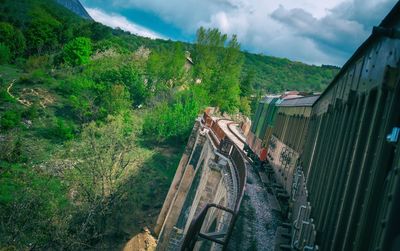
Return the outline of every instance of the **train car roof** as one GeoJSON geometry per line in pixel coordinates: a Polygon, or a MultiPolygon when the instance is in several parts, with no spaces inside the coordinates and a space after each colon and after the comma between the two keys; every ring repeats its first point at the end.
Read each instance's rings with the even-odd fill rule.
{"type": "Polygon", "coordinates": [[[359,59],[368,48],[378,40],[381,36],[379,29],[382,28],[393,28],[394,24],[397,22],[400,15],[400,1],[398,1],[386,17],[381,22],[378,27],[373,27],[372,33],[358,49],[354,53],[350,58],[343,66],[339,72],[330,83],[320,96],[323,97],[336,83],[347,71],[351,65],[359,59]]]}
{"type": "Polygon", "coordinates": [[[268,96],[264,97],[263,99],[261,99],[259,103],[268,103],[268,104],[272,102],[274,99],[277,99],[281,96],[268,96]]]}
{"type": "Polygon", "coordinates": [[[286,107],[291,106],[295,107],[304,106],[312,106],[316,101],[319,97],[321,95],[316,95],[314,96],[300,97],[296,98],[288,99],[283,100],[280,104],[277,104],[277,106],[282,106],[286,107]]]}

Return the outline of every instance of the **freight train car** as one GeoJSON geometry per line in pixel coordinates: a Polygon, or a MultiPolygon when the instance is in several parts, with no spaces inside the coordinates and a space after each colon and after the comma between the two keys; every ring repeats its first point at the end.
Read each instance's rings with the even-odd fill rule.
{"type": "Polygon", "coordinates": [[[279,95],[267,96],[259,102],[255,115],[253,119],[251,128],[246,138],[246,147],[245,151],[247,151],[250,157],[261,164],[265,163],[267,156],[267,149],[273,127],[278,104],[280,104],[283,100],[295,98],[300,97],[299,92],[293,91],[291,92],[287,92],[283,95],[279,95]]]}
{"type": "MultiPolygon", "coordinates": [[[[316,232],[316,242],[322,250],[400,250],[400,146],[397,132],[400,125],[400,2],[394,8],[378,27],[374,28],[373,33],[361,46],[344,66],[313,107],[305,148],[301,158],[303,163],[299,172],[304,181],[307,199],[294,213],[299,222],[306,222],[310,225],[314,224],[316,232]]],[[[296,234],[294,242],[300,243],[304,233],[296,234]]],[[[293,200],[300,200],[298,196],[293,200]]]]}
{"type": "Polygon", "coordinates": [[[312,106],[319,96],[315,94],[315,96],[304,97],[284,100],[276,105],[277,109],[275,121],[271,136],[269,141],[267,159],[275,174],[275,178],[279,184],[281,184],[286,192],[290,196],[292,193],[292,184],[295,167],[301,163],[298,163],[299,157],[302,154],[306,137],[310,115],[312,110],[312,106]]]}
{"type": "MultiPolygon", "coordinates": [[[[349,60],[319,98],[308,104],[301,103],[304,99],[287,100],[280,103],[275,102],[277,108],[272,125],[272,136],[264,143],[265,131],[261,130],[259,135],[255,135],[256,127],[252,129],[254,139],[248,141],[248,151],[256,150],[255,145],[249,144],[260,140],[267,148],[267,161],[272,168],[277,181],[288,194],[290,211],[288,215],[290,240],[283,248],[298,250],[400,250],[400,68],[400,1],[349,60]],[[291,102],[300,102],[299,109],[291,102]]],[[[259,158],[263,156],[260,151],[253,154],[259,158]]]]}
{"type": "Polygon", "coordinates": [[[270,139],[268,160],[275,170],[283,170],[276,173],[277,179],[287,190],[291,187],[289,200],[291,212],[288,216],[290,227],[291,240],[285,248],[300,250],[400,250],[400,143],[399,138],[400,122],[400,4],[399,2],[378,27],[374,28],[372,35],[366,40],[350,59],[312,107],[308,122],[307,130],[303,130],[298,119],[280,118],[280,110],[274,126],[274,136],[270,139]],[[281,169],[290,162],[288,171],[281,169]],[[289,150],[283,151],[284,146],[289,150]]]}

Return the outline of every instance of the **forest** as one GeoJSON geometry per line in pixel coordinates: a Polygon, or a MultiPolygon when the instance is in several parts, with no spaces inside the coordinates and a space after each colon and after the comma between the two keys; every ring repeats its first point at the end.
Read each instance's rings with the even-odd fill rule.
{"type": "Polygon", "coordinates": [[[0,249],[10,250],[39,249],[117,249],[145,226],[154,224],[182,153],[195,118],[206,106],[214,106],[229,114],[239,113],[250,116],[258,98],[267,93],[279,93],[288,89],[309,92],[320,92],[338,71],[338,67],[324,66],[320,67],[241,51],[237,36],[228,36],[215,29],[198,28],[194,44],[141,37],[118,29],[112,29],[96,22],[80,18],[52,0],[0,0],[0,249]]]}

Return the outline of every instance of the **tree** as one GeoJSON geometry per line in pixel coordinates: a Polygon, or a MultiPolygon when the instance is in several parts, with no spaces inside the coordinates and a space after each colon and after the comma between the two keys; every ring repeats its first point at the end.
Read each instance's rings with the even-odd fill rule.
{"type": "Polygon", "coordinates": [[[116,84],[111,86],[105,98],[105,107],[107,111],[107,114],[110,114],[117,115],[126,111],[131,107],[131,103],[129,93],[123,84],[116,84]]]}
{"type": "Polygon", "coordinates": [[[69,104],[72,108],[76,117],[82,122],[88,122],[94,119],[99,118],[100,114],[100,107],[99,103],[101,94],[105,91],[103,86],[88,78],[82,77],[78,77],[67,82],[64,88],[66,90],[70,93],[69,100],[69,104]]]}
{"type": "Polygon", "coordinates": [[[185,53],[181,44],[179,43],[175,43],[172,49],[162,49],[158,51],[153,50],[150,55],[147,65],[147,71],[149,79],[153,87],[157,91],[162,91],[166,89],[181,85],[185,81],[184,77],[185,73],[185,67],[184,67],[186,60],[185,53]]]}
{"type": "Polygon", "coordinates": [[[0,22],[0,43],[1,43],[8,47],[9,50],[11,54],[11,57],[14,58],[20,56],[24,53],[26,45],[25,43],[25,39],[21,31],[10,24],[4,22],[0,22]]]}
{"type": "Polygon", "coordinates": [[[141,75],[142,75],[141,69],[131,62],[127,63],[120,61],[120,65],[109,65],[109,67],[102,67],[97,71],[96,76],[96,80],[107,85],[119,84],[123,84],[129,92],[131,98],[134,105],[139,105],[144,103],[150,95],[149,89],[146,85],[141,75]]]}
{"type": "Polygon", "coordinates": [[[64,61],[68,64],[73,65],[71,66],[83,65],[88,63],[92,52],[92,44],[90,39],[88,38],[82,37],[78,37],[67,43],[64,47],[64,61]]]}
{"type": "Polygon", "coordinates": [[[248,97],[241,97],[240,100],[240,104],[239,111],[246,116],[250,117],[249,116],[251,115],[251,109],[250,104],[247,98],[248,97]]]}
{"type": "Polygon", "coordinates": [[[253,90],[254,81],[255,77],[255,73],[254,69],[250,69],[246,74],[240,83],[240,89],[241,91],[240,96],[243,97],[248,97],[252,94],[253,90]]]}
{"type": "Polygon", "coordinates": [[[53,50],[59,47],[59,40],[58,35],[60,32],[62,27],[61,23],[43,9],[37,8],[31,11],[32,19],[25,33],[27,41],[29,55],[35,53],[42,54],[53,50]]]}
{"type": "Polygon", "coordinates": [[[65,174],[72,190],[76,192],[72,199],[82,210],[82,215],[75,221],[76,232],[86,234],[80,238],[94,239],[103,236],[106,226],[107,215],[116,203],[121,201],[127,191],[122,189],[122,185],[128,180],[134,164],[140,155],[135,144],[135,135],[129,127],[124,121],[124,117],[120,116],[113,117],[109,116],[106,123],[100,123],[92,122],[84,126],[79,140],[72,142],[68,147],[66,159],[68,159],[68,163],[75,163],[65,174]]]}
{"type": "Polygon", "coordinates": [[[228,42],[228,35],[222,33],[217,29],[204,29],[202,26],[197,32],[197,37],[194,57],[195,65],[194,70],[196,77],[201,79],[210,96],[211,105],[215,106],[219,106],[222,111],[233,112],[239,107],[240,102],[239,98],[240,92],[240,75],[243,62],[242,56],[240,52],[240,46],[235,35],[234,34],[228,42]]]}
{"type": "Polygon", "coordinates": [[[145,134],[153,136],[159,141],[169,140],[173,139],[182,141],[184,142],[187,138],[193,126],[194,121],[207,102],[204,98],[204,90],[195,86],[188,90],[177,93],[174,99],[171,103],[163,102],[159,103],[145,118],[143,128],[145,134]]]}

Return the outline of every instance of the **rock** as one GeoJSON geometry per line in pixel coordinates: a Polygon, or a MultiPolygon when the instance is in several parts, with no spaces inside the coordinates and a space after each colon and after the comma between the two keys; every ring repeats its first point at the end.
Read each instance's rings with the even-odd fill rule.
{"type": "Polygon", "coordinates": [[[157,241],[151,234],[150,230],[146,227],[144,227],[141,233],[138,234],[132,238],[130,240],[125,246],[122,251],[153,251],[155,250],[157,245],[157,241]]]}

